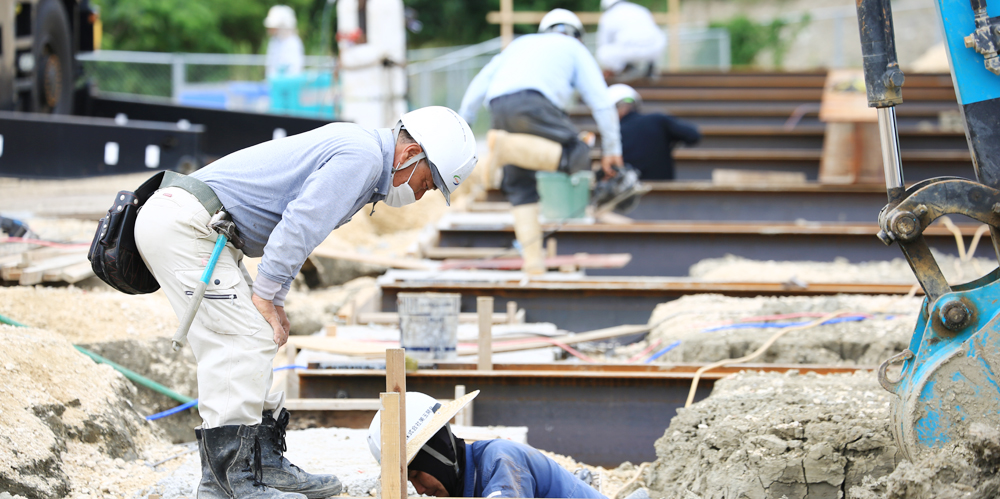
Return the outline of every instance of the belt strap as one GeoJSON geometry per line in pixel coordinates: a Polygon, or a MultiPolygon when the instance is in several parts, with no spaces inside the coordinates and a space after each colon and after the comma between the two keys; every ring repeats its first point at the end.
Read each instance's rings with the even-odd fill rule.
{"type": "Polygon", "coordinates": [[[163,180],[160,185],[160,188],[175,187],[181,188],[196,197],[209,214],[214,214],[223,208],[222,204],[212,189],[205,183],[193,177],[170,171],[165,171],[163,180]]]}

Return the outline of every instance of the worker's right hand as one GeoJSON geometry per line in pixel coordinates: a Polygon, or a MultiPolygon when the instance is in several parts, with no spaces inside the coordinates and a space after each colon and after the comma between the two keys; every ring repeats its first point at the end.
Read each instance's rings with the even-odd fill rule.
{"type": "Polygon", "coordinates": [[[613,167],[622,167],[624,164],[623,159],[621,155],[606,155],[601,157],[601,166],[607,178],[613,178],[617,173],[613,167]]]}
{"type": "Polygon", "coordinates": [[[272,301],[264,299],[255,294],[252,294],[252,301],[254,305],[264,318],[271,326],[273,330],[273,337],[276,344],[280,347],[286,343],[288,338],[288,331],[283,327],[277,310],[272,301]]]}
{"type": "Polygon", "coordinates": [[[286,333],[290,334],[290,322],[285,312],[284,306],[277,306],[276,304],[275,308],[279,317],[279,321],[286,333]]]}

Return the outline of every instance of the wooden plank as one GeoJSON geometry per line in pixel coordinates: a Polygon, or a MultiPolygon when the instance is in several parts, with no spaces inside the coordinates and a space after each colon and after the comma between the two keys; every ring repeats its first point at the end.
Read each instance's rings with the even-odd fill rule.
{"type": "Polygon", "coordinates": [[[789,172],[754,170],[713,169],[712,174],[712,183],[720,185],[799,185],[807,183],[805,173],[799,172],[789,172]]]}
{"type": "Polygon", "coordinates": [[[381,407],[380,399],[326,398],[295,398],[285,400],[284,407],[290,411],[306,410],[315,411],[378,411],[381,407]]]}
{"type": "MultiPolygon", "coordinates": [[[[365,312],[357,314],[356,322],[359,324],[399,324],[399,314],[396,312],[365,312]]],[[[459,323],[477,323],[479,319],[478,313],[459,313],[459,323]]],[[[508,323],[508,315],[504,313],[493,313],[492,320],[494,324],[501,324],[508,323]]],[[[333,335],[327,334],[327,336],[335,336],[333,335]]]]}
{"type": "Polygon", "coordinates": [[[493,369],[492,360],[492,323],[491,318],[494,304],[494,300],[492,296],[486,297],[477,297],[477,311],[479,315],[479,325],[478,358],[477,365],[479,370],[484,371],[489,371],[493,369]]]}
{"type": "Polygon", "coordinates": [[[517,255],[517,251],[511,248],[475,248],[453,247],[434,247],[426,249],[423,255],[430,259],[438,260],[453,259],[472,259],[495,258],[509,257],[517,255]]]}
{"type": "Polygon", "coordinates": [[[59,276],[59,280],[70,284],[74,284],[95,275],[93,269],[92,265],[88,260],[75,265],[68,266],[63,268],[59,276]]]}
{"type": "Polygon", "coordinates": [[[878,119],[876,109],[868,107],[863,69],[834,69],[829,72],[824,86],[819,117],[822,122],[848,122],[852,123],[863,122],[875,123],[878,119]]]}
{"type": "Polygon", "coordinates": [[[45,272],[54,269],[60,270],[65,267],[83,262],[87,259],[86,253],[67,255],[36,262],[31,266],[23,269],[19,279],[19,285],[32,285],[42,283],[45,272]]]}
{"type": "Polygon", "coordinates": [[[368,255],[347,251],[342,251],[321,247],[314,249],[311,255],[315,257],[353,261],[392,268],[416,270],[430,270],[434,268],[430,263],[419,260],[408,258],[389,257],[374,255],[368,255]]]}
{"type": "MultiPolygon", "coordinates": [[[[564,255],[545,258],[544,263],[547,268],[560,268],[568,265],[580,268],[622,268],[630,262],[631,254],[625,253],[615,254],[592,255],[588,254],[564,255]]],[[[524,260],[520,258],[494,258],[492,259],[447,259],[442,262],[440,270],[468,269],[521,270],[524,260]]]]}
{"type": "MultiPolygon", "coordinates": [[[[286,376],[286,381],[287,385],[285,390],[287,398],[298,398],[300,393],[300,380],[297,369],[288,369],[286,376]]],[[[290,338],[289,339],[284,346],[286,355],[286,365],[294,365],[296,359],[298,347],[290,338]]]]}
{"type": "Polygon", "coordinates": [[[406,499],[406,484],[405,466],[400,466],[400,462],[405,460],[405,444],[400,439],[400,434],[403,429],[399,422],[401,414],[406,414],[400,410],[401,393],[380,393],[381,410],[380,417],[381,457],[381,497],[388,499],[406,499]]]}

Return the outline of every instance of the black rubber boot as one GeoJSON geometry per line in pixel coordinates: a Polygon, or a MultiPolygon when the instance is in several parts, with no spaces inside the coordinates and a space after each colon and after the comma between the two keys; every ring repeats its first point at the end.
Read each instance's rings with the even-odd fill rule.
{"type": "Polygon", "coordinates": [[[231,425],[208,429],[196,429],[196,436],[198,441],[202,468],[202,478],[199,484],[197,494],[197,499],[230,499],[234,498],[265,499],[305,499],[303,494],[283,492],[267,486],[262,482],[261,448],[257,435],[259,426],[231,425]]]}
{"type": "Polygon", "coordinates": [[[289,412],[283,408],[276,419],[270,410],[263,411],[262,418],[258,435],[263,455],[262,461],[263,481],[270,487],[283,491],[300,493],[311,499],[324,499],[328,497],[338,495],[342,489],[342,484],[335,475],[316,475],[305,472],[285,458],[283,454],[287,449],[285,438],[285,433],[289,420],[289,412]]]}

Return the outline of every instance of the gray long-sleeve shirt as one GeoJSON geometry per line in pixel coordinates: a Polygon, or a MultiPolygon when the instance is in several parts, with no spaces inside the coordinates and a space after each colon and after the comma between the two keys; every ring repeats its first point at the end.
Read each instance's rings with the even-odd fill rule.
{"type": "Polygon", "coordinates": [[[334,229],[345,223],[366,204],[384,199],[390,185],[394,145],[390,129],[369,130],[350,123],[334,123],[301,134],[266,142],[230,154],[192,174],[212,188],[235,223],[246,244],[243,250],[249,257],[262,257],[253,291],[263,299],[282,301],[292,280],[307,257],[334,229]]]}

